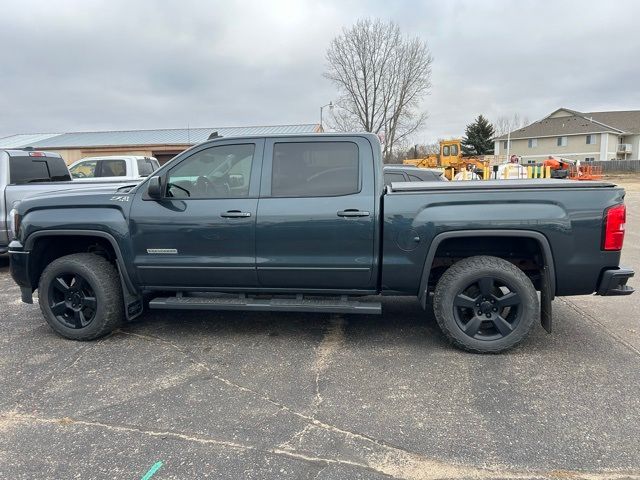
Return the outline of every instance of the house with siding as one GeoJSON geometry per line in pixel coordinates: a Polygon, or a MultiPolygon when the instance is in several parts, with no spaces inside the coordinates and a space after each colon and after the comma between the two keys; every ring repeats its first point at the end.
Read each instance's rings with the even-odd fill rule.
{"type": "Polygon", "coordinates": [[[539,163],[551,155],[573,160],[588,161],[613,160],[635,160],[640,158],[640,110],[627,111],[581,112],[565,108],[559,108],[544,118],[529,125],[505,135],[495,138],[495,153],[501,155],[514,154],[522,157],[522,163],[539,163]],[[506,144],[509,137],[510,145],[506,144]]]}

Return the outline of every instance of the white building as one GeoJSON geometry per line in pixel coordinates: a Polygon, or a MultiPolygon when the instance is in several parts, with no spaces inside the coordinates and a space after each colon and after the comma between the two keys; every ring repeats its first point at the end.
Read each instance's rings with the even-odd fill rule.
{"type": "Polygon", "coordinates": [[[507,135],[495,138],[495,154],[515,154],[522,157],[522,163],[539,163],[550,155],[581,161],[591,161],[621,159],[640,159],[640,110],[630,111],[591,112],[585,113],[565,108],[560,108],[542,119],[510,133],[511,146],[507,149],[507,135]]]}

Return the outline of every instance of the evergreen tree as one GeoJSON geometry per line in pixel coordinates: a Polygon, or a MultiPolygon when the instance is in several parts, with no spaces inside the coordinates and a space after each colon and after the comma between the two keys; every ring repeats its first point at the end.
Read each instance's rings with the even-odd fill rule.
{"type": "Polygon", "coordinates": [[[490,155],[494,153],[494,144],[493,140],[494,134],[494,127],[483,115],[479,115],[474,122],[466,126],[465,135],[462,139],[461,145],[463,154],[468,155],[490,155]]]}

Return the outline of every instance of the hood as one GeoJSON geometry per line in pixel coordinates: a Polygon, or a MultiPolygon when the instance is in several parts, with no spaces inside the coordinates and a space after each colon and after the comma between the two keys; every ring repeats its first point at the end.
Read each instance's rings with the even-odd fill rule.
{"type": "Polygon", "coordinates": [[[137,184],[123,184],[104,185],[92,187],[88,187],[84,184],[82,188],[64,188],[57,190],[34,194],[23,199],[17,206],[18,212],[22,215],[33,209],[42,209],[59,207],[62,208],[103,207],[114,207],[119,208],[130,203],[131,198],[130,191],[137,184]]]}

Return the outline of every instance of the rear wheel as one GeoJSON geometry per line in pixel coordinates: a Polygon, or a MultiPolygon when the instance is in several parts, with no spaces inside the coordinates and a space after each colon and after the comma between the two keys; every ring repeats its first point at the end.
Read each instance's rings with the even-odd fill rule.
{"type": "Polygon", "coordinates": [[[435,317],[444,334],[455,345],[466,350],[479,353],[496,353],[512,348],[524,340],[539,317],[539,305],[537,293],[529,278],[518,268],[504,259],[487,256],[478,256],[464,259],[451,266],[442,276],[437,284],[433,300],[435,317]]]}
{"type": "Polygon", "coordinates": [[[105,259],[97,255],[89,253],[80,253],[61,257],[49,264],[42,274],[39,283],[39,304],[45,319],[52,329],[64,337],[76,340],[92,340],[108,334],[122,323],[124,316],[122,292],[117,269],[105,259]]]}

